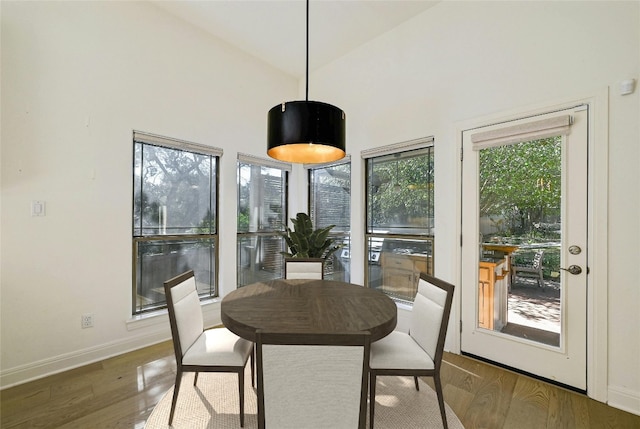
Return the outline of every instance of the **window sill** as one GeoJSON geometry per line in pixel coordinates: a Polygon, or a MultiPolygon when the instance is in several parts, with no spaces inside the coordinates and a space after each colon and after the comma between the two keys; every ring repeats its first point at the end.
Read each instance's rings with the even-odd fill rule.
{"type": "MultiPolygon", "coordinates": [[[[128,331],[163,325],[167,327],[169,326],[167,308],[155,311],[133,316],[125,322],[128,331]]],[[[216,313],[219,320],[220,297],[208,300],[202,301],[201,305],[206,324],[212,313],[216,313]]]]}
{"type": "Polygon", "coordinates": [[[413,307],[413,305],[408,303],[396,301],[396,305],[398,309],[408,311],[412,311],[413,307]]]}
{"type": "Polygon", "coordinates": [[[160,324],[164,324],[168,323],[168,314],[167,309],[164,309],[133,316],[125,322],[128,331],[144,328],[151,326],[155,326],[160,324]]]}

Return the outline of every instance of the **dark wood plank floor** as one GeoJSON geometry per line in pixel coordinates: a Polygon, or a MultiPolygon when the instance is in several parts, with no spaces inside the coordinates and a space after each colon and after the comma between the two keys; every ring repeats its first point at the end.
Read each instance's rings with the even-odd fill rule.
{"type": "MultiPolygon", "coordinates": [[[[171,343],[165,342],[160,344],[4,390],[0,392],[0,427],[4,429],[17,428],[125,428],[142,429],[147,418],[158,401],[174,383],[175,365],[171,343]]],[[[466,428],[507,429],[547,428],[594,429],[611,428],[640,429],[640,417],[607,406],[577,393],[466,357],[447,353],[442,373],[446,401],[456,413],[466,428]]]]}

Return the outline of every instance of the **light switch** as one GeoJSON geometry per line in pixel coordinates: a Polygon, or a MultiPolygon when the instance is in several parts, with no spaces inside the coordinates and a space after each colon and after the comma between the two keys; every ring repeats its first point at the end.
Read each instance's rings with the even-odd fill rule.
{"type": "Polygon", "coordinates": [[[31,208],[31,215],[34,216],[45,216],[45,209],[46,205],[45,201],[32,201],[31,208]]]}

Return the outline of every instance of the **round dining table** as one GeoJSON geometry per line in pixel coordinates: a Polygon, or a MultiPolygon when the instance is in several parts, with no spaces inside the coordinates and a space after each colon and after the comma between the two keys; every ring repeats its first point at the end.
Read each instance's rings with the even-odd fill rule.
{"type": "Polygon", "coordinates": [[[297,334],[340,333],[366,331],[370,332],[372,342],[383,338],[395,329],[397,322],[397,307],[393,300],[380,291],[349,283],[328,280],[278,279],[259,282],[238,288],[224,297],[221,304],[221,318],[225,327],[239,336],[254,342],[256,330],[297,334]]]}

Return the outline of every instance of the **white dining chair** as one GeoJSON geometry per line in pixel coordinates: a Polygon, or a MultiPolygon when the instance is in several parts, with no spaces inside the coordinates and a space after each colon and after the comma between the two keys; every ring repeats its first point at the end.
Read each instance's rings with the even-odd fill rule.
{"type": "MultiPolygon", "coordinates": [[[[236,372],[238,377],[240,411],[240,426],[244,427],[244,373],[246,364],[249,358],[253,359],[253,343],[238,336],[225,328],[204,329],[203,316],[196,287],[195,277],[193,271],[189,271],[164,282],[164,284],[177,367],[176,377],[168,425],[172,424],[183,373],[188,372],[195,372],[194,387],[198,381],[198,372],[236,372]]],[[[254,378],[252,365],[252,386],[254,378]]]]}
{"type": "Polygon", "coordinates": [[[285,279],[324,279],[324,259],[320,258],[285,258],[285,279]]]}
{"type": "Polygon", "coordinates": [[[256,344],[258,376],[258,429],[364,429],[366,422],[367,382],[370,340],[370,332],[360,332],[333,334],[322,333],[314,334],[267,332],[259,330],[256,334],[256,344]]]}
{"type": "Polygon", "coordinates": [[[409,333],[395,331],[371,345],[370,368],[370,429],[374,428],[376,380],[376,376],[414,376],[415,389],[419,391],[418,376],[428,376],[433,377],[439,406],[444,428],[448,428],[440,374],[444,345],[452,302],[454,290],[454,285],[421,272],[418,284],[418,289],[411,312],[409,333]]]}

